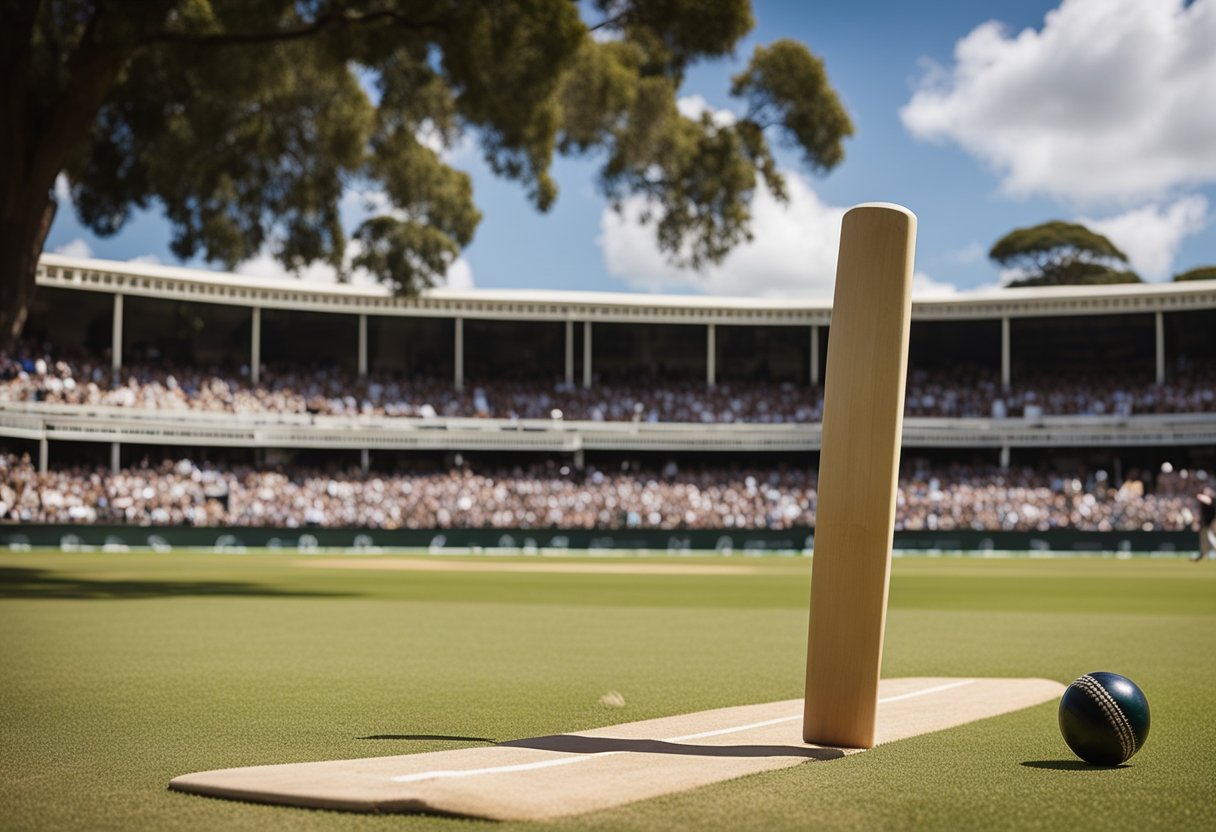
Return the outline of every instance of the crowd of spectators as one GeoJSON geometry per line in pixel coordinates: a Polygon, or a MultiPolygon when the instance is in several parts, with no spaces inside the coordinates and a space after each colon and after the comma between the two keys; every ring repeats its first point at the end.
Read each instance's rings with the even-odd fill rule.
{"type": "MultiPolygon", "coordinates": [[[[0,522],[65,523],[115,523],[141,525],[416,528],[780,528],[814,525],[817,480],[813,472],[795,468],[678,467],[673,461],[657,471],[626,463],[612,470],[589,467],[582,470],[553,463],[503,469],[478,470],[464,466],[435,471],[372,473],[197,464],[187,459],[140,465],[113,473],[103,468],[75,467],[38,472],[28,457],[0,454],[0,522]]],[[[1195,491],[1210,482],[1207,472],[1166,469],[1149,475],[1135,470],[1117,484],[1102,470],[1082,478],[1024,467],[912,464],[900,478],[896,528],[911,530],[1181,530],[1192,526],[1195,491]]]]}
{"type": "MultiPolygon", "coordinates": [[[[572,420],[719,423],[807,423],[822,418],[822,388],[801,384],[729,381],[710,387],[702,381],[643,383],[597,383],[590,388],[540,381],[478,380],[457,391],[450,380],[404,378],[378,373],[360,379],[332,368],[266,368],[256,385],[250,382],[248,368],[230,371],[151,364],[131,364],[114,374],[109,366],[87,358],[68,360],[24,348],[13,357],[0,353],[0,402],[40,401],[49,403],[251,414],[315,414],[336,416],[542,418],[559,417],[572,420]]],[[[1017,417],[1216,412],[1216,366],[1201,365],[1175,375],[1168,383],[1130,382],[1116,375],[1019,373],[1006,391],[993,370],[971,366],[932,371],[914,368],[909,375],[905,414],[914,417],[1017,417]]]]}
{"type": "Polygon", "coordinates": [[[1074,415],[1097,416],[1175,413],[1216,413],[1216,365],[1202,365],[1175,372],[1171,379],[1160,385],[1146,379],[1133,381],[1119,375],[1099,372],[1075,373],[1021,370],[1013,375],[1010,387],[1003,390],[998,372],[986,368],[964,365],[956,368],[931,371],[913,368],[909,370],[905,412],[907,416],[998,418],[1074,415]]]}
{"type": "Polygon", "coordinates": [[[1194,508],[1196,491],[1210,483],[1207,471],[1176,470],[1167,464],[1158,474],[1133,469],[1119,482],[1113,482],[1109,472],[1100,469],[1083,477],[1033,468],[955,465],[939,468],[913,464],[900,478],[896,525],[897,529],[938,531],[965,530],[1042,531],[1069,529],[1090,531],[1189,530],[1195,520],[1194,508]]]}

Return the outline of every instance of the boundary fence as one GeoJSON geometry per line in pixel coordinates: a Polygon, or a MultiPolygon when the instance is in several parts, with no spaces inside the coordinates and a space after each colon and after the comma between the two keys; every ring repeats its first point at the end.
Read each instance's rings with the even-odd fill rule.
{"type": "MultiPolygon", "coordinates": [[[[166,551],[181,547],[234,552],[255,549],[307,552],[337,549],[368,553],[399,549],[422,549],[436,554],[494,550],[546,553],[565,550],[592,553],[614,550],[639,550],[677,554],[689,552],[809,554],[813,546],[813,529],[765,530],[712,529],[674,530],[617,528],[592,530],[532,529],[406,529],[250,527],[244,528],[101,525],[20,525],[0,525],[0,547],[12,550],[39,548],[122,550],[141,548],[166,551]]],[[[1197,536],[1192,532],[1137,531],[1107,532],[1066,530],[1039,532],[968,531],[896,531],[895,548],[899,554],[972,552],[1081,553],[1143,553],[1164,555],[1195,552],[1197,536]]]]}

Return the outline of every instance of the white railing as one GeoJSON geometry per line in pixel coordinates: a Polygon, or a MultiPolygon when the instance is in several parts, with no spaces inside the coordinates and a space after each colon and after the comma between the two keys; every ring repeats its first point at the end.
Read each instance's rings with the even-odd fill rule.
{"type": "MultiPolygon", "coordinates": [[[[5,401],[0,404],[0,436],[33,440],[239,447],[434,450],[517,450],[571,452],[580,450],[735,451],[815,451],[821,446],[821,424],[722,424],[572,421],[545,419],[412,418],[375,416],[353,417],[274,413],[239,414],[185,410],[173,411],[105,406],[81,406],[5,401]]],[[[994,419],[908,418],[904,422],[903,444],[908,447],[1060,447],[1216,444],[1216,413],[1093,417],[1088,416],[994,419]]]]}

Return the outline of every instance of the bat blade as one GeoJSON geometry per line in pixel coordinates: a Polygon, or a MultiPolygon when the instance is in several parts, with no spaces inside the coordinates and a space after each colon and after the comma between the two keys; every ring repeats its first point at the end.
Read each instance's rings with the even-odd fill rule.
{"type": "Polygon", "coordinates": [[[822,440],[814,540],[803,737],[809,743],[858,748],[873,747],[888,591],[907,363],[916,216],[901,206],[873,202],[852,208],[843,218],[828,346],[822,440]]]}

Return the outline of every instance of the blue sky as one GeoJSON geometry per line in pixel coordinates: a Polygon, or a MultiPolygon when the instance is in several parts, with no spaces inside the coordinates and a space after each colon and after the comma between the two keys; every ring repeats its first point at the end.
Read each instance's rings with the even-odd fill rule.
{"type": "MultiPolygon", "coordinates": [[[[1167,280],[1175,273],[1216,260],[1216,0],[994,0],[984,3],[950,0],[921,4],[860,0],[829,4],[756,0],[756,27],[731,59],[694,66],[680,93],[686,112],[709,108],[724,117],[737,103],[728,97],[729,77],[743,66],[755,45],[793,36],[819,55],[856,125],[842,164],[828,175],[813,175],[799,166],[796,154],[781,149],[777,156],[791,184],[792,202],[781,207],[761,193],[754,208],[756,241],[704,274],[680,272],[666,265],[650,241],[649,230],[612,213],[593,187],[597,159],[556,161],[554,171],[562,190],[556,207],[545,215],[534,211],[517,185],[494,179],[470,144],[450,152],[450,162],[471,172],[484,220],[451,276],[453,286],[784,296],[830,296],[839,215],[850,205],[868,201],[900,202],[919,215],[917,292],[928,294],[992,287],[1005,278],[985,254],[993,242],[1012,229],[1053,219],[1079,220],[1106,234],[1129,255],[1134,268],[1148,280],[1167,280]]],[[[143,258],[172,264],[166,224],[154,212],[140,216],[115,238],[99,239],[86,232],[65,205],[52,230],[46,249],[120,260],[143,258]]],[[[237,270],[268,276],[282,271],[265,255],[237,270]]],[[[326,279],[319,268],[306,277],[326,279]]]]}

